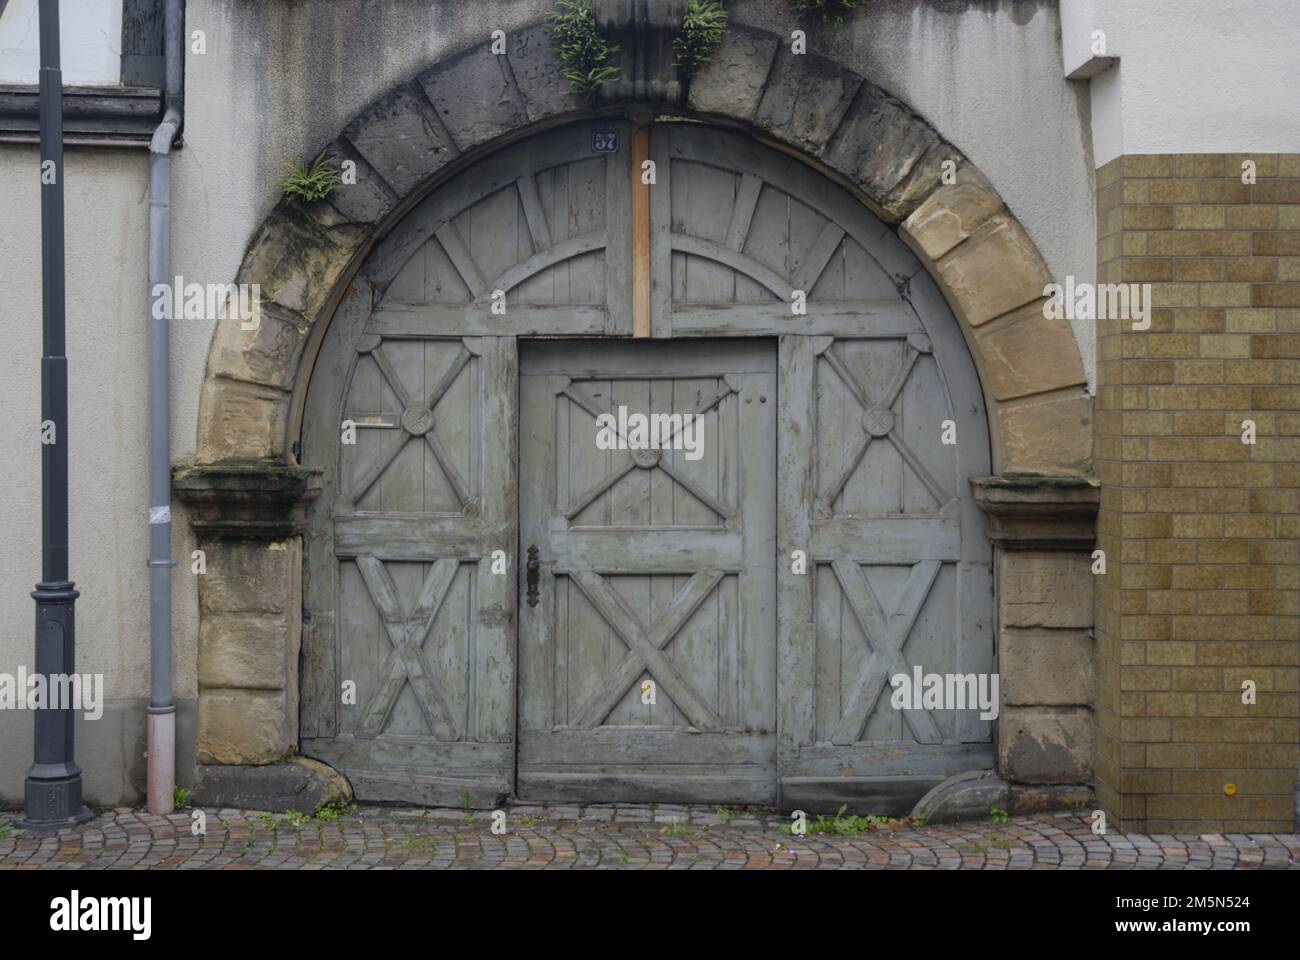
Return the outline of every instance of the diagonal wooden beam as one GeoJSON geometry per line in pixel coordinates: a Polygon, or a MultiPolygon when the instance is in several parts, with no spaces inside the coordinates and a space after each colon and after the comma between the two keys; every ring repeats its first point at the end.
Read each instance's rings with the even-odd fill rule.
{"type": "Polygon", "coordinates": [[[865,411],[870,405],[867,392],[847,365],[833,344],[822,353],[822,357],[839,378],[861,408],[865,411]]]}
{"type": "MultiPolygon", "coordinates": [[[[592,571],[573,571],[569,575],[596,610],[629,646],[629,653],[577,714],[576,725],[593,728],[603,721],[642,672],[647,671],[656,677],[672,699],[697,729],[708,731],[722,730],[722,722],[695,691],[663,651],[652,643],[645,629],[605,579],[592,571]]],[[[698,604],[694,591],[684,591],[677,596],[682,601],[678,611],[688,608],[691,602],[698,604]]]]}
{"type": "Polygon", "coordinates": [[[347,495],[353,506],[359,501],[393,461],[412,437],[401,429],[393,431],[375,431],[381,434],[378,443],[378,449],[370,451],[372,456],[360,477],[354,478],[347,495]]]}
{"type": "MultiPolygon", "coordinates": [[[[845,597],[873,649],[854,682],[852,694],[843,714],[832,730],[831,741],[838,745],[849,745],[857,741],[877,702],[887,677],[892,674],[909,672],[909,666],[903,654],[905,643],[927,598],[941,567],[941,561],[923,561],[914,565],[893,612],[886,620],[861,568],[856,562],[835,561],[832,565],[845,597]]],[[[921,743],[939,743],[943,738],[928,710],[904,711],[904,718],[921,743]]]]}
{"type": "Polygon", "coordinates": [[[760,177],[744,173],[738,190],[725,242],[727,247],[738,252],[742,250],[748,235],[763,183],[760,177]]]}
{"type": "Polygon", "coordinates": [[[812,291],[834,254],[838,250],[846,232],[832,221],[828,221],[822,229],[792,280],[792,287],[797,290],[803,290],[810,300],[812,291]]]}
{"type": "Polygon", "coordinates": [[[459,736],[451,711],[419,646],[429,629],[449,590],[460,562],[453,558],[438,560],[425,578],[415,609],[409,613],[403,608],[392,580],[382,561],[373,556],[360,556],[355,561],[369,595],[379,613],[392,646],[378,672],[384,678],[362,714],[361,731],[366,736],[378,736],[386,724],[404,683],[411,682],[423,714],[435,736],[445,740],[457,740],[459,736]]]}
{"type": "Polygon", "coordinates": [[[529,173],[518,178],[516,182],[521,203],[532,241],[534,253],[549,248],[552,244],[550,233],[534,175],[529,173]]]}
{"type": "Polygon", "coordinates": [[[458,229],[452,222],[448,221],[440,226],[434,233],[436,237],[471,294],[471,298],[476,298],[483,293],[487,285],[479,268],[465,244],[458,229]]]}

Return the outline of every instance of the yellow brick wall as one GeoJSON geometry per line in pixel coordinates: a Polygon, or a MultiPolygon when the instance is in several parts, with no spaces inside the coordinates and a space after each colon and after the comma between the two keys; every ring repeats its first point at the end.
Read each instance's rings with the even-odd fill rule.
{"type": "Polygon", "coordinates": [[[1300,155],[1129,155],[1098,170],[1098,283],[1152,283],[1151,328],[1135,333],[1131,321],[1099,318],[1095,461],[1102,492],[1098,546],[1107,556],[1106,574],[1096,577],[1097,688],[1095,765],[1098,796],[1114,827],[1151,831],[1291,831],[1295,829],[1300,655],[1300,155]],[[1241,703],[1243,679],[1257,684],[1257,703],[1241,703]],[[1243,419],[1257,424],[1257,443],[1241,442],[1243,419]],[[1257,183],[1242,183],[1243,160],[1255,161],[1257,183]]]}

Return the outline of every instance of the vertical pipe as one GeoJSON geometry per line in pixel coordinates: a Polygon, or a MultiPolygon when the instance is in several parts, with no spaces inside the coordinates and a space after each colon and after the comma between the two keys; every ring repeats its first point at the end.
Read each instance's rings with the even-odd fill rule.
{"type": "MultiPolygon", "coordinates": [[[[75,673],[75,600],[79,595],[69,577],[68,504],[68,420],[65,288],[64,182],[62,90],[58,0],[39,0],[40,69],[39,74],[42,255],[43,349],[41,372],[42,514],[42,577],[32,594],[36,604],[35,641],[35,672],[47,678],[46,691],[54,691],[53,678],[75,673]]],[[[26,777],[24,815],[20,823],[24,828],[57,829],[88,820],[92,814],[82,805],[82,774],[74,759],[74,714],[72,703],[46,703],[34,715],[34,761],[26,777]]]]}
{"type": "Polygon", "coordinates": [[[147,807],[154,814],[168,814],[174,811],[175,773],[175,707],[172,695],[171,579],[175,564],[171,550],[171,517],[169,353],[170,311],[161,316],[153,307],[157,287],[170,285],[170,182],[171,150],[181,126],[181,90],[183,74],[183,0],[166,0],[164,28],[165,79],[163,118],[150,145],[148,303],[149,479],[150,699],[147,722],[147,807]]]}

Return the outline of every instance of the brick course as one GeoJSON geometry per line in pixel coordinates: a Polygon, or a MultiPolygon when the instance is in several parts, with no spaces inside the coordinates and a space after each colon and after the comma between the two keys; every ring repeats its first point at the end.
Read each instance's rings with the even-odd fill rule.
{"type": "Polygon", "coordinates": [[[1096,776],[1099,801],[1122,830],[1286,831],[1296,829],[1297,742],[1300,732],[1300,273],[1300,154],[1122,156],[1098,170],[1098,283],[1152,283],[1151,327],[1136,333],[1130,321],[1099,318],[1095,461],[1103,490],[1097,540],[1107,559],[1106,573],[1096,578],[1097,691],[1096,776]],[[1241,442],[1243,419],[1256,423],[1256,444],[1241,442]],[[1255,161],[1257,183],[1242,184],[1242,162],[1255,161]],[[1256,704],[1241,703],[1243,680],[1256,684],[1256,704]]]}

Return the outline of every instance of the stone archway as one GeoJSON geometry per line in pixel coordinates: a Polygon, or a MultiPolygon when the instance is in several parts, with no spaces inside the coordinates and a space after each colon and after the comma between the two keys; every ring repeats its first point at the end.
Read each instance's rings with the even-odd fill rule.
{"type": "MultiPolygon", "coordinates": [[[[281,202],[257,231],[236,279],[262,288],[262,323],[253,332],[223,320],[213,338],[201,403],[196,465],[177,472],[176,487],[209,554],[210,574],[200,583],[199,760],[206,764],[268,764],[292,754],[298,739],[297,666],[301,623],[301,506],[314,495],[313,477],[296,464],[295,447],[303,400],[321,338],[361,262],[377,242],[438,184],[504,143],[593,113],[567,86],[540,24],[510,36],[508,54],[497,57],[486,43],[439,62],[362,111],[327,149],[334,161],[355,163],[358,183],[315,205],[281,202]]],[[[999,759],[1005,775],[1030,783],[1077,784],[1090,777],[1090,691],[1062,693],[1035,673],[1060,674],[1057,647],[1020,651],[1041,629],[1082,631],[1091,625],[1091,600],[1052,596],[1085,569],[1097,492],[1086,479],[1091,457],[1091,404],[1076,344],[1066,321],[1044,318],[1042,290],[1051,278],[1031,240],[982,173],[904,104],[823,56],[792,54],[776,34],[736,26],[712,61],[676,102],[656,105],[664,111],[725,123],[792,154],[841,183],[902,236],[931,274],[957,318],[978,370],[990,423],[994,476],[976,494],[993,518],[991,534],[998,545],[999,650],[1018,659],[1023,693],[1008,693],[999,735],[999,759]]]]}

